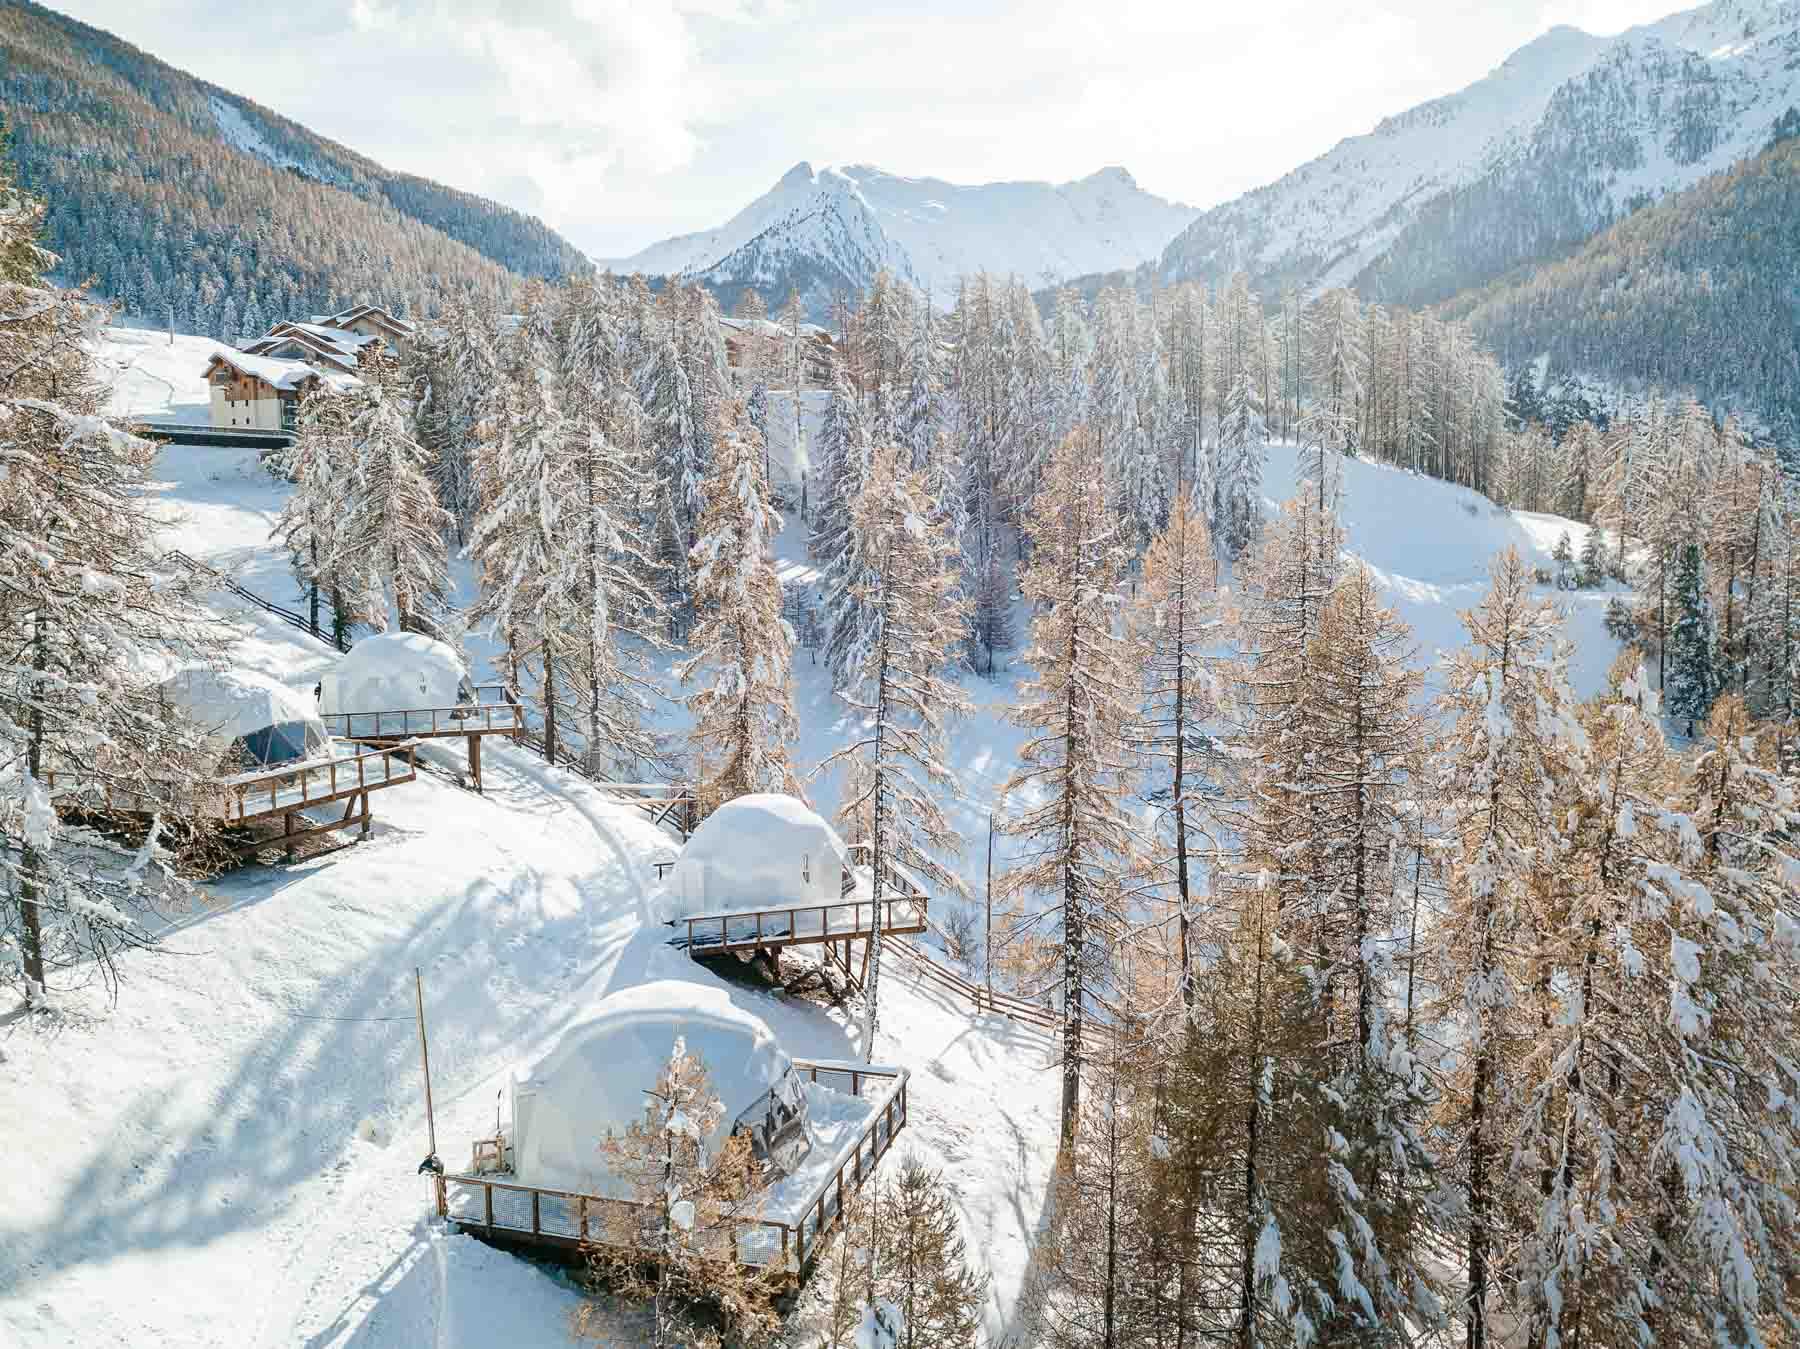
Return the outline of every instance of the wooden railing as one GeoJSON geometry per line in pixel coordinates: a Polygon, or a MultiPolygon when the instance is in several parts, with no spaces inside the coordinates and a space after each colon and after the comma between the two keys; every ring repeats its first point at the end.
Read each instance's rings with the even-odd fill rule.
{"type": "Polygon", "coordinates": [[[677,783],[625,783],[600,781],[595,784],[604,792],[622,798],[645,812],[653,824],[671,826],[686,838],[698,824],[698,798],[692,785],[677,783]]]}
{"type": "Polygon", "coordinates": [[[341,640],[330,630],[314,624],[309,618],[260,596],[218,570],[195,559],[177,549],[166,555],[166,559],[189,570],[204,574],[216,586],[248,602],[303,632],[347,652],[351,644],[347,637],[341,640]]]}
{"type": "Polygon", "coordinates": [[[248,781],[233,780],[227,785],[226,823],[241,824],[339,800],[345,796],[416,780],[416,746],[410,742],[396,746],[366,751],[350,757],[311,762],[291,770],[258,776],[248,781]],[[379,761],[381,769],[379,775],[370,770],[379,761]],[[395,772],[398,763],[404,763],[404,772],[395,772]]]}
{"type": "MultiPolygon", "coordinates": [[[[847,1062],[795,1060],[793,1067],[811,1082],[833,1087],[833,1079],[848,1083],[851,1094],[861,1097],[874,1088],[883,1091],[859,1136],[840,1150],[821,1189],[807,1200],[795,1221],[745,1217],[734,1224],[733,1254],[738,1263],[799,1275],[841,1218],[847,1197],[865,1182],[907,1121],[907,1069],[847,1062]]],[[[438,1212],[468,1232],[486,1239],[557,1248],[573,1253],[605,1239],[609,1216],[643,1210],[635,1201],[535,1186],[471,1173],[446,1175],[438,1181],[438,1212]],[[454,1201],[458,1196],[480,1194],[479,1216],[454,1201]]],[[[494,1140],[482,1140],[490,1151],[477,1150],[478,1159],[499,1154],[494,1140]]]]}
{"type": "MultiPolygon", "coordinates": [[[[976,1012],[996,1014],[1049,1031],[1060,1030],[1063,1019],[1055,1010],[1008,993],[993,992],[941,964],[920,948],[902,939],[884,944],[884,949],[897,953],[918,976],[971,1005],[976,1012]]],[[[924,897],[922,893],[908,876],[896,869],[883,865],[887,887],[901,895],[924,897]]],[[[867,843],[848,844],[853,857],[869,858],[873,848],[867,843]]]]}
{"type": "MultiPolygon", "coordinates": [[[[876,920],[877,901],[863,900],[819,905],[782,907],[671,919],[669,926],[685,925],[685,937],[677,937],[674,943],[692,952],[715,953],[868,937],[876,920]]],[[[923,896],[891,895],[880,901],[882,935],[920,933],[927,930],[927,902],[923,896]]]]}
{"type": "Polygon", "coordinates": [[[173,790],[163,795],[116,790],[110,783],[96,784],[92,776],[51,769],[45,772],[45,787],[87,797],[98,808],[111,813],[143,815],[166,811],[217,819],[227,825],[240,825],[337,801],[348,796],[416,780],[415,746],[411,742],[340,758],[308,760],[298,765],[233,776],[200,787],[202,795],[178,801],[173,790]]]}
{"type": "Polygon", "coordinates": [[[389,739],[442,737],[495,733],[513,734],[525,729],[520,707],[512,702],[493,702],[431,708],[399,709],[383,711],[324,713],[321,718],[332,734],[344,739],[369,741],[389,739]]]}
{"type": "Polygon", "coordinates": [[[804,1270],[821,1241],[842,1221],[846,1201],[870,1176],[908,1120],[908,1073],[906,1069],[845,1062],[795,1060],[795,1069],[808,1075],[810,1082],[820,1083],[821,1075],[849,1079],[852,1094],[861,1097],[866,1087],[880,1082],[885,1093],[855,1143],[841,1151],[831,1178],[804,1210],[794,1227],[796,1244],[796,1270],[804,1270]]]}
{"type": "Polygon", "coordinates": [[[884,946],[885,950],[899,955],[911,970],[922,979],[966,1002],[978,1013],[996,1014],[1048,1031],[1058,1031],[1062,1024],[1061,1016],[1054,1010],[1010,994],[993,992],[940,964],[919,948],[904,940],[896,940],[884,946]]]}

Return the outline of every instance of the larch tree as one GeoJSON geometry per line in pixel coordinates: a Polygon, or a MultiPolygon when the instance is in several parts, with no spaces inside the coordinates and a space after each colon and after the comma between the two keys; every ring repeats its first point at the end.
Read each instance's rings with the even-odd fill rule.
{"type": "Polygon", "coordinates": [[[1465,1035],[1452,1064],[1438,1124],[1465,1198],[1462,1226],[1465,1289],[1456,1316],[1464,1323],[1469,1349],[1495,1344],[1506,1253],[1516,1242],[1521,1219],[1505,1182],[1522,1103],[1521,1057],[1542,1029],[1548,1008],[1534,953],[1542,932],[1537,890],[1544,859],[1565,852],[1567,819],[1554,808],[1558,780],[1569,772],[1568,742],[1580,740],[1563,671],[1566,653],[1555,606],[1533,597],[1531,573],[1510,548],[1495,561],[1484,601],[1462,616],[1469,642],[1442,664],[1442,710],[1448,725],[1437,767],[1437,792],[1450,803],[1448,894],[1433,953],[1439,1020],[1456,1020],[1465,1035]]]}
{"type": "Polygon", "coordinates": [[[941,1175],[915,1158],[906,1158],[898,1175],[879,1187],[874,1216],[875,1298],[891,1303],[901,1314],[897,1349],[974,1349],[978,1339],[989,1280],[971,1270],[951,1187],[941,1175]]]}
{"type": "Polygon", "coordinates": [[[1183,494],[1174,501],[1167,525],[1152,541],[1143,562],[1143,577],[1131,609],[1131,627],[1145,684],[1139,748],[1148,762],[1148,774],[1166,794],[1170,855],[1160,851],[1151,864],[1152,883],[1173,888],[1179,987],[1182,1004],[1191,1004],[1194,993],[1194,955],[1190,931],[1196,892],[1190,830],[1196,824],[1193,798],[1210,767],[1200,749],[1206,724],[1216,711],[1217,685],[1209,656],[1221,637],[1218,565],[1203,511],[1183,494]]]}
{"type": "Polygon", "coordinates": [[[1126,554],[1101,481],[1102,466],[1090,436],[1077,430],[1055,447],[1032,512],[1032,560],[1023,577],[1022,591],[1035,610],[1026,660],[1035,671],[1009,715],[1029,735],[1003,793],[1010,810],[999,827],[1026,847],[998,881],[997,893],[1014,913],[1009,943],[1023,943],[1040,975],[1056,972],[1064,1013],[1061,1112],[1062,1139],[1072,1141],[1079,1121],[1081,1079],[1088,1051],[1087,1022],[1103,1009],[1114,970],[1114,948],[1124,934],[1125,871],[1137,839],[1123,799],[1132,774],[1124,737],[1136,710],[1138,680],[1120,623],[1118,592],[1126,554]]]}
{"type": "Polygon", "coordinates": [[[189,576],[168,574],[157,540],[162,526],[146,496],[155,447],[118,429],[98,415],[103,394],[92,352],[104,312],[77,291],[59,289],[42,279],[57,260],[37,245],[44,205],[20,192],[0,158],[0,629],[8,638],[0,662],[0,888],[0,980],[20,989],[28,1009],[52,1006],[54,978],[83,975],[116,994],[122,952],[149,944],[158,905],[171,891],[184,889],[164,842],[165,829],[202,829],[192,810],[214,771],[203,734],[174,710],[157,686],[169,667],[216,659],[220,643],[189,576]],[[120,798],[141,802],[150,823],[141,836],[85,826],[120,798]]]}
{"type": "Polygon", "coordinates": [[[946,757],[948,721],[972,713],[972,706],[947,671],[946,655],[962,636],[967,605],[957,594],[952,540],[932,515],[926,475],[906,468],[910,455],[899,445],[876,452],[859,495],[850,504],[850,531],[870,565],[854,581],[871,622],[845,657],[846,676],[840,693],[854,717],[854,739],[822,761],[819,771],[847,765],[851,779],[840,812],[872,846],[872,917],[865,996],[864,1051],[872,1061],[877,1018],[883,904],[892,901],[890,870],[901,867],[928,882],[939,893],[967,897],[966,885],[946,861],[962,852],[962,842],[936,797],[957,787],[946,757]]]}
{"type": "MultiPolygon", "coordinates": [[[[656,1080],[645,1088],[644,1112],[622,1132],[611,1126],[598,1142],[599,1159],[614,1186],[633,1202],[603,1205],[599,1235],[585,1251],[589,1266],[605,1286],[651,1301],[654,1349],[716,1349],[720,1337],[693,1312],[701,1301],[714,1306],[735,1343],[747,1346],[769,1344],[780,1327],[771,1288],[743,1258],[744,1231],[756,1227],[763,1213],[765,1181],[747,1135],[735,1132],[715,1141],[725,1108],[713,1090],[704,1060],[678,1036],[656,1080]]],[[[579,1337],[607,1334],[606,1307],[586,1301],[574,1310],[573,1327],[579,1337]]]]}
{"type": "Polygon", "coordinates": [[[763,478],[761,448],[740,421],[741,408],[726,405],[713,463],[702,491],[705,508],[691,558],[696,618],[689,658],[676,664],[676,678],[685,686],[706,681],[686,699],[694,724],[690,735],[702,797],[710,807],[755,791],[793,791],[795,783],[788,755],[797,730],[791,695],[791,661],[795,636],[781,616],[781,591],[770,548],[781,523],[763,478]]]}

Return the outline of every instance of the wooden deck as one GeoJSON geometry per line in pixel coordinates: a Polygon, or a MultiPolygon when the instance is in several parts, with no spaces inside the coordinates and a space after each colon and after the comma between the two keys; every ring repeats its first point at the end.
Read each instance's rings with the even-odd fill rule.
{"type": "Polygon", "coordinates": [[[282,832],[277,836],[228,840],[228,849],[242,859],[266,848],[280,846],[291,855],[298,840],[357,826],[365,837],[372,823],[370,793],[416,780],[415,746],[410,742],[344,757],[330,757],[219,779],[197,796],[181,799],[121,791],[88,775],[52,770],[46,773],[46,787],[65,804],[88,812],[122,818],[146,818],[159,813],[178,815],[234,830],[249,830],[279,823],[282,832]],[[342,817],[314,824],[302,812],[344,803],[342,817]]]}
{"type": "MultiPolygon", "coordinates": [[[[744,1220],[737,1233],[735,1257],[740,1264],[763,1269],[782,1282],[803,1280],[823,1240],[841,1220],[846,1201],[865,1183],[907,1122],[907,1070],[856,1063],[796,1061],[794,1066],[811,1081],[871,1099],[873,1108],[867,1124],[854,1140],[831,1159],[820,1185],[783,1219],[744,1220]]],[[[436,1178],[437,1212],[462,1231],[496,1246],[579,1260],[605,1228],[607,1212],[636,1206],[630,1201],[533,1186],[500,1176],[471,1172],[436,1178]]],[[[494,1140],[477,1140],[476,1163],[497,1157],[494,1140]]]]}
{"type": "Polygon", "coordinates": [[[880,931],[883,936],[921,933],[927,930],[927,901],[923,895],[889,895],[880,900],[847,900],[830,905],[788,906],[673,919],[669,925],[678,930],[671,943],[697,956],[764,950],[774,952],[788,946],[865,940],[870,936],[880,913],[880,931]]]}
{"type": "Polygon", "coordinates": [[[523,708],[516,695],[504,685],[482,685],[475,690],[477,702],[458,706],[330,713],[321,715],[328,730],[339,739],[377,745],[393,745],[406,740],[466,738],[470,773],[476,791],[482,790],[482,738],[496,735],[518,740],[526,731],[523,708]],[[501,696],[495,700],[485,696],[494,692],[501,696]]]}

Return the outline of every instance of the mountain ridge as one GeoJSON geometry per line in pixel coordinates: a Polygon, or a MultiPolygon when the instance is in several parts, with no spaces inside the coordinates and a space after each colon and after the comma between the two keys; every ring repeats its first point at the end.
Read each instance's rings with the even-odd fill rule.
{"type": "Polygon", "coordinates": [[[1436,302],[1516,268],[1565,252],[1634,210],[1759,151],[1776,119],[1800,97],[1800,4],[1792,0],[1717,0],[1602,39],[1564,24],[1540,34],[1472,85],[1389,117],[1262,187],[1207,210],[1170,242],[1159,261],[1162,278],[1219,280],[1242,268],[1264,292],[1351,284],[1367,297],[1414,305],[1436,302]]]}
{"type": "Polygon", "coordinates": [[[106,32],[25,0],[0,0],[0,88],[22,185],[48,199],[47,245],[62,256],[66,279],[94,278],[95,290],[134,316],[236,336],[254,305],[256,323],[330,309],[364,298],[403,308],[430,309],[454,293],[506,294],[525,276],[560,277],[591,268],[584,255],[540,221],[473,194],[395,171],[229,90],[200,79],[106,32]]]}
{"type": "Polygon", "coordinates": [[[979,271],[1055,280],[1135,264],[1156,256],[1170,232],[1198,214],[1197,209],[1144,192],[1126,169],[1113,165],[1065,183],[1016,180],[967,185],[930,177],[908,177],[863,164],[816,167],[802,159],[770,188],[718,227],[663,239],[625,258],[599,262],[610,270],[701,281],[724,293],[750,286],[784,295],[791,284],[817,313],[837,286],[864,286],[881,267],[920,289],[948,289],[960,276],[979,271]]]}

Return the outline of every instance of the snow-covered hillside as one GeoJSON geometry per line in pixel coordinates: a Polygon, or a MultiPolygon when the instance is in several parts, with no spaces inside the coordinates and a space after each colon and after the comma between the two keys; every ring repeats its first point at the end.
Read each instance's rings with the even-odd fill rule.
{"type": "Polygon", "coordinates": [[[1764,147],[1778,118],[1800,99],[1800,7],[1794,0],[1720,0],[1605,40],[1561,26],[1525,45],[1480,82],[1391,118],[1266,186],[1205,212],[1168,246],[1161,263],[1166,276],[1216,278],[1241,267],[1270,291],[1290,281],[1304,288],[1354,282],[1369,294],[1408,303],[1428,303],[1587,236],[1635,206],[1687,185],[1764,147]]]}
{"type": "MultiPolygon", "coordinates": [[[[243,868],[208,887],[207,901],[171,924],[159,955],[128,957],[118,1009],[74,998],[90,1019],[45,1032],[20,1020],[0,1028],[0,1130],[13,1148],[15,1182],[0,1218],[0,1344],[463,1347],[562,1344],[576,1291],[548,1271],[449,1234],[428,1217],[423,1101],[412,1017],[412,970],[424,972],[441,1155],[453,1165],[492,1123],[501,1085],[591,999],[658,976],[713,986],[769,1022],[790,1054],[837,1059],[860,1052],[856,1016],[727,984],[673,951],[648,915],[657,862],[679,845],[628,807],[521,749],[488,748],[483,797],[453,785],[461,750],[431,747],[419,781],[376,795],[374,838],[336,854],[288,866],[243,868]]],[[[1004,1331],[1040,1221],[1057,1130],[1055,1044],[1007,1021],[978,1017],[895,962],[886,969],[876,1058],[912,1068],[911,1117],[899,1147],[944,1170],[957,1196],[974,1258],[994,1277],[988,1328],[1004,1331]]],[[[1500,511],[1470,492],[1355,462],[1346,469],[1348,536],[1413,626],[1425,659],[1457,639],[1456,610],[1478,599],[1489,554],[1508,543],[1545,562],[1563,521],[1500,511]]],[[[157,461],[170,544],[217,564],[271,598],[292,599],[292,582],[267,533],[288,489],[245,451],[169,446],[157,461]]],[[[180,415],[204,399],[204,340],[110,332],[103,355],[119,371],[114,410],[180,415]]],[[[1016,666],[993,681],[967,676],[979,713],[953,739],[964,791],[954,818],[976,847],[1019,742],[1001,713],[1023,671],[1016,666]]],[[[307,689],[336,655],[298,632],[221,597],[236,628],[235,661],[307,689]]],[[[796,657],[800,767],[816,765],[844,729],[823,668],[796,657]]],[[[1599,629],[1600,596],[1572,596],[1577,687],[1595,689],[1612,651],[1599,629]]],[[[784,576],[807,580],[801,529],[793,519],[778,543],[784,576]]],[[[1293,455],[1276,448],[1268,466],[1271,497],[1292,489],[1293,455]]],[[[839,785],[828,776],[811,787],[820,808],[834,808],[839,785]]]]}
{"type": "Polygon", "coordinates": [[[763,195],[716,229],[665,240],[608,266],[619,272],[678,276],[727,288],[751,285],[780,296],[790,282],[803,292],[837,283],[861,287],[882,267],[943,297],[961,276],[979,271],[1018,276],[1035,285],[1093,272],[1132,267],[1155,256],[1196,211],[1142,191],[1124,168],[1110,167],[1070,183],[1014,182],[962,186],[930,178],[906,178],[861,165],[817,169],[802,161],[763,195]]]}

